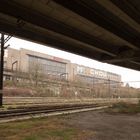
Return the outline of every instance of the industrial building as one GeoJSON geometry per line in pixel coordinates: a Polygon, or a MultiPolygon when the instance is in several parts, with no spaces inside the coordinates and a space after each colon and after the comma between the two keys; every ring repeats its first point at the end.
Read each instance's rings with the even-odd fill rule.
{"type": "Polygon", "coordinates": [[[88,84],[93,83],[93,84],[98,83],[104,83],[108,82],[113,83],[113,82],[115,83],[119,82],[117,83],[121,82],[121,76],[114,73],[109,72],[93,68],[88,67],[81,65],[76,64],[72,64],[73,70],[74,70],[74,74],[73,81],[75,77],[75,80],[77,80],[88,83],[88,84]]]}
{"type": "Polygon", "coordinates": [[[58,79],[63,79],[69,81],[78,81],[90,84],[100,83],[104,82],[104,83],[108,82],[113,83],[113,82],[117,83],[121,82],[121,76],[114,73],[109,72],[88,67],[81,65],[71,63],[70,60],[68,60],[49,55],[21,48],[22,49],[18,50],[12,48],[8,48],[5,52],[4,61],[4,80],[8,80],[12,79],[12,75],[16,72],[19,72],[33,74],[34,72],[34,76],[36,73],[44,75],[43,76],[43,77],[47,76],[48,77],[58,79]]]}

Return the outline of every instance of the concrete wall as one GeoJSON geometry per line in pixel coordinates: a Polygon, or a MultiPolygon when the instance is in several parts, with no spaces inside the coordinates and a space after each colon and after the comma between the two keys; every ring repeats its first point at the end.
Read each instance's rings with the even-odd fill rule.
{"type": "Polygon", "coordinates": [[[20,51],[15,49],[9,48],[6,50],[5,49],[4,62],[6,62],[4,66],[4,67],[12,70],[12,63],[13,65],[13,70],[17,70],[15,69],[19,70],[20,66],[20,51]],[[16,62],[17,60],[17,63],[14,64],[14,62],[16,62]]]}

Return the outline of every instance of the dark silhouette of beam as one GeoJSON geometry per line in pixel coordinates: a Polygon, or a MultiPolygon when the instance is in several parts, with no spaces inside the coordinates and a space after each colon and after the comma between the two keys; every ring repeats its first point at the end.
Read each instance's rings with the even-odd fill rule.
{"type": "Polygon", "coordinates": [[[20,5],[13,3],[9,1],[1,0],[0,8],[0,12],[1,12],[14,17],[18,19],[16,20],[21,20],[25,22],[25,25],[27,21],[28,22],[32,24],[43,28],[46,29],[50,30],[63,35],[66,36],[71,37],[69,38],[75,39],[79,41],[93,46],[93,49],[99,49],[103,51],[101,52],[107,53],[113,56],[117,51],[117,46],[113,46],[111,45],[107,42],[100,39],[95,36],[92,36],[75,28],[69,26],[62,23],[61,22],[46,16],[42,15],[39,13],[35,11],[25,8],[20,5]]]}
{"type": "Polygon", "coordinates": [[[134,20],[138,23],[140,24],[140,9],[139,4],[140,6],[140,1],[138,0],[111,0],[111,2],[121,9],[123,11],[134,20]]]}
{"type": "MultiPolygon", "coordinates": [[[[25,8],[20,5],[13,3],[9,1],[1,0],[0,11],[11,16],[13,16],[17,18],[28,22],[41,27],[46,28],[53,31],[78,40],[83,42],[95,46],[92,48],[98,48],[111,53],[116,53],[118,48],[116,47],[118,46],[112,46],[108,43],[96,37],[80,31],[76,29],[66,25],[53,19],[51,19],[48,17],[42,15],[32,10],[25,8]]],[[[121,30],[117,21],[116,23],[116,17],[114,17],[110,15],[112,13],[106,13],[108,17],[103,16],[98,14],[98,12],[96,16],[93,15],[97,12],[93,13],[94,9],[89,11],[89,9],[85,9],[85,11],[80,14],[85,13],[86,15],[90,15],[86,18],[93,18],[95,21],[97,17],[97,21],[96,22],[100,24],[103,24],[103,26],[106,26],[112,30],[118,33],[122,36],[122,35],[126,38],[128,38],[126,40],[132,43],[131,40],[133,40],[134,44],[139,46],[140,39],[138,39],[139,37],[138,35],[136,36],[135,34],[140,34],[135,31],[135,33],[134,36],[132,31],[130,34],[130,30],[134,31],[130,26],[129,29],[126,25],[122,27],[122,23],[121,26],[121,30]],[[112,19],[112,17],[115,21],[113,23],[112,19]],[[92,16],[89,14],[93,14],[92,16]],[[119,28],[120,30],[117,29],[119,28]],[[123,31],[124,33],[121,32],[123,31]]],[[[70,2],[71,5],[73,1],[74,2],[75,2],[75,6],[77,4],[75,1],[71,0],[72,1],[66,1],[64,0],[64,3],[62,4],[66,4],[70,2]]],[[[60,1],[54,0],[60,3],[63,2],[63,0],[58,0],[60,1]]],[[[103,10],[103,6],[102,9],[100,8],[97,10],[103,10]]],[[[83,7],[80,5],[81,11],[83,7]]],[[[99,8],[99,4],[95,3],[97,4],[99,8]]],[[[77,8],[78,10],[78,6],[76,6],[77,8]]]]}
{"type": "Polygon", "coordinates": [[[91,21],[102,27],[107,30],[111,32],[125,40],[134,45],[138,47],[136,48],[140,48],[140,33],[138,32],[122,20],[117,16],[112,13],[106,9],[94,0],[52,0],[70,10],[91,21]]]}
{"type": "MultiPolygon", "coordinates": [[[[30,41],[34,41],[41,44],[51,46],[58,49],[70,52],[81,55],[91,58],[93,58],[97,60],[101,60],[100,59],[103,53],[97,52],[98,51],[94,51],[91,49],[86,49],[86,47],[78,46],[74,44],[70,44],[54,37],[48,36],[45,34],[39,33],[35,31],[28,30],[23,28],[18,28],[14,26],[7,23],[4,23],[0,22],[0,30],[6,32],[4,33],[8,33],[16,37],[21,37],[19,38],[25,39],[30,41]]],[[[104,55],[106,56],[105,53],[104,55]]]]}

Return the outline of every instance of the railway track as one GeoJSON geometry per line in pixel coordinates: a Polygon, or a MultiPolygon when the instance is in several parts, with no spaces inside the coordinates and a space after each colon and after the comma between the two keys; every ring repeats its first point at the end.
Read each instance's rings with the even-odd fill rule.
{"type": "Polygon", "coordinates": [[[125,98],[119,99],[80,99],[74,99],[68,100],[59,98],[58,100],[55,98],[33,98],[21,97],[23,98],[17,97],[19,98],[13,97],[6,97],[5,100],[6,101],[4,105],[9,108],[7,109],[9,110],[0,110],[0,123],[5,122],[21,120],[26,119],[43,117],[47,116],[58,115],[64,114],[73,113],[84,111],[88,111],[93,110],[105,108],[109,106],[114,103],[119,102],[126,102],[137,103],[139,99],[129,99],[125,98]]]}
{"type": "Polygon", "coordinates": [[[76,104],[78,105],[68,105],[50,106],[34,107],[23,108],[15,109],[4,111],[0,111],[0,123],[5,122],[20,120],[25,119],[35,118],[48,116],[53,115],[59,115],[63,114],[74,113],[84,111],[94,110],[99,109],[106,107],[108,107],[107,103],[106,105],[101,104],[103,105],[95,104],[88,104],[82,105],[76,104]]]}
{"type": "Polygon", "coordinates": [[[105,103],[109,102],[113,103],[118,102],[130,102],[137,103],[140,99],[138,98],[75,98],[69,99],[57,97],[3,97],[3,101],[4,105],[16,105],[20,106],[21,105],[25,105],[42,104],[42,105],[45,104],[53,104],[62,103],[62,104],[66,103],[70,104],[71,103],[82,103],[80,102],[84,103],[88,102],[97,103],[105,103]]]}

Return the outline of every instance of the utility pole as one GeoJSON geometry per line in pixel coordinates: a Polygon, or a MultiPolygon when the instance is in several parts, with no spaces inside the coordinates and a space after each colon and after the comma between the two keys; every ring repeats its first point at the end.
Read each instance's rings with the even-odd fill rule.
{"type": "Polygon", "coordinates": [[[4,38],[4,33],[1,33],[0,46],[1,46],[0,50],[1,48],[0,52],[1,50],[0,59],[0,107],[2,107],[3,103],[3,78],[4,64],[4,50],[8,48],[9,45],[5,46],[7,47],[4,46],[6,42],[7,44],[8,40],[12,37],[10,36],[6,36],[8,37],[4,38]]]}
{"type": "Polygon", "coordinates": [[[109,96],[111,99],[111,90],[110,79],[108,79],[109,83],[109,96]]]}
{"type": "Polygon", "coordinates": [[[3,104],[3,99],[2,101],[3,97],[3,72],[4,58],[4,35],[2,32],[1,37],[1,52],[0,65],[0,106],[4,105],[3,104]]]}
{"type": "Polygon", "coordinates": [[[93,81],[92,85],[93,83],[92,87],[93,91],[92,89],[93,99],[95,96],[95,92],[94,81],[94,77],[91,79],[93,80],[92,83],[93,81]]]}

